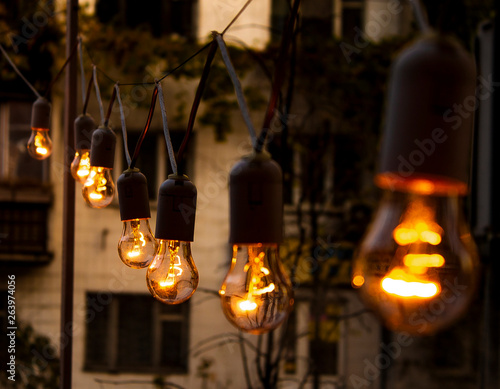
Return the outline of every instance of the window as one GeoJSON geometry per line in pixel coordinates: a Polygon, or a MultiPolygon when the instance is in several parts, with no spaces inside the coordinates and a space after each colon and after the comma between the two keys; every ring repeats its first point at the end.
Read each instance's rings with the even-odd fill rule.
{"type": "Polygon", "coordinates": [[[349,133],[341,134],[334,134],[333,145],[333,204],[338,205],[343,204],[351,199],[357,198],[361,192],[364,177],[363,172],[365,168],[363,164],[364,150],[365,144],[361,136],[349,133]]]}
{"type": "Polygon", "coordinates": [[[153,34],[158,37],[165,34],[176,34],[188,38],[193,38],[195,34],[195,30],[194,13],[196,4],[196,0],[151,0],[146,4],[141,2],[130,0],[98,0],[96,3],[96,14],[101,22],[107,24],[111,23],[119,27],[138,28],[149,28],[153,34]]]}
{"type": "MultiPolygon", "coordinates": [[[[318,44],[314,41],[318,36],[323,38],[334,35],[338,37],[353,38],[356,33],[355,27],[363,29],[364,0],[307,0],[302,2],[301,7],[301,26],[304,43],[318,44]]],[[[280,35],[290,10],[289,2],[286,0],[272,0],[271,24],[274,32],[273,38],[273,42],[279,42],[280,35]]]]}
{"type": "Polygon", "coordinates": [[[189,303],[177,305],[165,305],[155,300],[148,294],[122,294],[106,295],[98,293],[87,293],[87,322],[85,361],[85,369],[93,371],[117,372],[121,371],[141,373],[186,373],[188,369],[189,303]]]}
{"type": "Polygon", "coordinates": [[[32,102],[14,101],[0,104],[0,223],[0,261],[6,261],[47,263],[52,257],[47,248],[48,234],[48,214],[52,199],[51,187],[48,183],[48,160],[40,161],[34,159],[29,156],[26,145],[31,134],[31,112],[32,102]]]}
{"type": "Polygon", "coordinates": [[[336,15],[334,25],[334,32],[336,36],[338,36],[349,39],[353,39],[356,34],[355,28],[363,29],[363,6],[364,0],[335,0],[336,15]]]}
{"type": "Polygon", "coordinates": [[[302,37],[304,44],[308,45],[317,46],[318,42],[318,38],[324,39],[332,36],[333,28],[332,24],[333,22],[333,4],[332,0],[324,0],[320,1],[316,0],[304,1],[301,5],[302,23],[301,27],[302,31],[302,37]]]}
{"type": "Polygon", "coordinates": [[[41,262],[46,262],[51,259],[51,255],[47,249],[47,225],[49,204],[43,203],[11,202],[0,202],[0,259],[12,261],[12,260],[21,261],[27,260],[41,262]]]}
{"type": "Polygon", "coordinates": [[[331,135],[326,132],[321,134],[311,134],[305,135],[299,134],[295,134],[291,144],[284,147],[281,135],[275,135],[272,140],[268,145],[268,149],[274,159],[282,168],[283,173],[284,199],[285,204],[296,204],[300,201],[316,204],[322,204],[328,201],[331,196],[331,182],[329,182],[332,169],[331,162],[331,135]]]}

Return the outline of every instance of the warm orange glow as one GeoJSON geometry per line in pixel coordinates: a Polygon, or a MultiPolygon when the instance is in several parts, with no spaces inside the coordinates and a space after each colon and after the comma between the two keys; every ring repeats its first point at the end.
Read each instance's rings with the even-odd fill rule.
{"type": "Polygon", "coordinates": [[[445,261],[442,255],[436,254],[408,254],[404,256],[404,262],[405,266],[410,267],[443,267],[445,261]]]}
{"type": "Polygon", "coordinates": [[[27,145],[28,151],[31,156],[37,159],[42,160],[46,158],[51,154],[52,150],[52,142],[50,139],[48,129],[37,129],[33,128],[32,133],[27,145]]]}
{"type": "Polygon", "coordinates": [[[393,230],[393,237],[397,244],[403,246],[418,242],[428,243],[432,245],[437,245],[441,243],[443,230],[438,224],[434,222],[434,215],[432,209],[424,204],[422,201],[416,201],[408,209],[403,218],[403,221],[393,230]]]}
{"type": "Polygon", "coordinates": [[[438,245],[441,241],[441,236],[439,233],[427,230],[420,232],[420,237],[421,241],[426,242],[432,245],[438,245]]]}
{"type": "Polygon", "coordinates": [[[77,172],[77,175],[82,178],[86,177],[89,175],[90,171],[90,158],[88,150],[87,152],[82,153],[82,154],[77,172]]]}
{"type": "Polygon", "coordinates": [[[35,137],[35,141],[36,151],[38,154],[45,155],[48,153],[48,149],[45,147],[44,143],[45,140],[43,135],[39,132],[38,131],[35,137]]]}
{"type": "Polygon", "coordinates": [[[89,194],[89,198],[93,200],[101,200],[103,198],[102,194],[94,192],[93,192],[89,194]]]}
{"type": "Polygon", "coordinates": [[[48,150],[44,147],[37,147],[36,150],[37,153],[44,156],[48,153],[48,150]]]}
{"type": "Polygon", "coordinates": [[[418,277],[414,274],[410,274],[400,268],[397,268],[392,270],[388,276],[382,279],[381,284],[382,289],[387,293],[401,297],[410,298],[430,298],[436,295],[440,292],[440,288],[439,284],[427,280],[423,277],[418,277]]]}
{"type": "Polygon", "coordinates": [[[179,247],[176,247],[175,251],[169,248],[171,250],[170,254],[170,267],[167,276],[164,280],[159,282],[160,287],[169,288],[176,284],[176,278],[182,275],[183,271],[181,267],[181,260],[179,255],[177,254],[179,247]]]}
{"type": "Polygon", "coordinates": [[[274,291],[275,287],[274,283],[272,283],[267,286],[263,288],[254,290],[253,295],[260,295],[266,293],[272,293],[270,292],[274,291]]]}
{"type": "Polygon", "coordinates": [[[410,177],[405,178],[393,173],[380,173],[375,178],[376,185],[383,189],[396,190],[403,192],[415,193],[425,195],[463,195],[467,194],[468,190],[467,184],[461,181],[451,179],[438,176],[418,174],[411,175],[410,177]]]}
{"type": "Polygon", "coordinates": [[[358,287],[358,288],[362,286],[363,285],[365,280],[363,276],[359,275],[355,275],[352,280],[352,284],[354,287],[358,287]]]}
{"type": "Polygon", "coordinates": [[[413,229],[408,228],[400,227],[401,225],[395,228],[393,235],[395,240],[399,245],[408,245],[408,244],[416,242],[418,239],[419,235],[417,231],[413,229]]]}
{"type": "Polygon", "coordinates": [[[248,311],[252,311],[256,309],[258,305],[254,301],[248,300],[243,300],[245,301],[241,301],[238,305],[239,309],[244,312],[248,311]]]}
{"type": "Polygon", "coordinates": [[[127,253],[127,257],[131,258],[135,258],[141,255],[142,255],[142,249],[140,249],[146,245],[146,241],[144,236],[142,232],[138,231],[139,227],[139,224],[134,224],[132,228],[133,228],[133,235],[134,237],[133,246],[132,250],[127,253]]]}
{"type": "Polygon", "coordinates": [[[115,188],[112,177],[112,169],[100,167],[91,167],[91,170],[82,188],[82,194],[87,204],[94,208],[103,208],[110,204],[113,200],[115,188]]]}
{"type": "MultiPolygon", "coordinates": [[[[275,284],[273,283],[266,284],[264,277],[269,276],[270,272],[268,268],[264,266],[264,259],[265,253],[261,252],[247,263],[245,265],[243,271],[247,272],[251,271],[251,276],[248,287],[248,292],[238,304],[238,309],[242,312],[247,312],[256,310],[259,306],[258,302],[253,297],[258,296],[273,292],[276,288],[275,284]]],[[[221,289],[219,292],[220,295],[224,295],[225,291],[221,289]]]]}
{"type": "Polygon", "coordinates": [[[408,189],[412,192],[413,192],[421,194],[431,194],[435,192],[435,186],[433,182],[429,180],[421,179],[417,179],[415,180],[410,182],[408,186],[408,189]]]}

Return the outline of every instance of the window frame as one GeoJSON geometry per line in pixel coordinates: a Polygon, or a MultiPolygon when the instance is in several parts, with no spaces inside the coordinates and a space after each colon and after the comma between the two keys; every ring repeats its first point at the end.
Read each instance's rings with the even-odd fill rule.
{"type": "Polygon", "coordinates": [[[89,327],[94,320],[86,321],[85,345],[83,358],[84,364],[84,371],[92,372],[148,374],[189,374],[189,331],[190,316],[189,301],[183,304],[174,307],[182,309],[180,313],[176,312],[170,313],[163,311],[172,307],[156,301],[150,294],[130,292],[114,293],[86,291],[87,313],[91,312],[96,315],[102,311],[88,305],[88,298],[92,297],[99,301],[105,295],[111,296],[108,304],[101,304],[101,306],[109,305],[108,312],[109,317],[105,324],[105,339],[93,340],[100,342],[100,346],[106,349],[106,363],[89,361],[89,344],[90,340],[89,327]],[[139,366],[135,369],[128,365],[120,365],[118,357],[119,347],[119,329],[120,325],[119,316],[120,304],[128,304],[127,299],[131,296],[145,298],[151,301],[151,328],[143,330],[152,332],[150,355],[152,362],[150,367],[139,366]],[[165,335],[161,327],[164,322],[180,323],[181,333],[181,347],[178,351],[183,357],[178,366],[173,366],[169,363],[161,363],[163,339],[165,335]]]}

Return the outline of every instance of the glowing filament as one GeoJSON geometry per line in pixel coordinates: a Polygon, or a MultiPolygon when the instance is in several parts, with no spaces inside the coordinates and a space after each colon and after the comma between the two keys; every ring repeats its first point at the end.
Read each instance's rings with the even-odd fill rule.
{"type": "MultiPolygon", "coordinates": [[[[257,310],[258,304],[253,297],[264,295],[264,294],[273,292],[276,288],[275,283],[266,284],[263,278],[270,275],[270,270],[264,266],[263,260],[266,253],[262,252],[247,263],[244,267],[244,272],[252,271],[248,287],[248,292],[243,300],[238,303],[238,306],[241,311],[246,312],[257,310]]],[[[224,294],[225,292],[221,290],[219,294],[224,294]]]]}
{"type": "Polygon", "coordinates": [[[405,266],[410,267],[427,267],[425,268],[434,267],[443,267],[445,261],[442,255],[436,254],[408,254],[404,256],[404,262],[405,266]]]}
{"type": "Polygon", "coordinates": [[[258,305],[254,301],[248,300],[243,300],[245,301],[241,301],[238,305],[241,311],[252,311],[256,309],[258,305]]]}
{"type": "Polygon", "coordinates": [[[135,227],[133,227],[134,243],[134,245],[131,251],[126,254],[130,258],[135,258],[141,255],[142,251],[141,247],[143,247],[146,245],[146,241],[142,232],[138,231],[138,224],[135,224],[135,227]]]}
{"type": "Polygon", "coordinates": [[[179,255],[176,255],[178,248],[177,248],[174,254],[171,250],[171,258],[169,270],[167,276],[164,280],[159,282],[159,286],[168,288],[174,285],[176,281],[176,277],[179,277],[183,271],[181,267],[181,260],[179,255]]]}
{"type": "Polygon", "coordinates": [[[414,226],[408,227],[401,223],[394,231],[393,235],[396,242],[400,245],[407,245],[419,241],[431,244],[432,245],[438,245],[441,241],[441,236],[439,232],[433,230],[433,229],[438,230],[440,226],[430,226],[426,223],[422,221],[418,221],[414,226]]]}
{"type": "Polygon", "coordinates": [[[84,152],[81,157],[81,158],[77,172],[77,175],[82,178],[86,177],[89,175],[90,171],[90,161],[89,152],[84,152]]]}
{"type": "Polygon", "coordinates": [[[48,153],[48,149],[44,146],[44,136],[37,132],[36,136],[35,137],[35,141],[36,153],[40,154],[41,155],[45,155],[48,153]]]}
{"type": "Polygon", "coordinates": [[[103,168],[98,166],[97,171],[93,170],[91,171],[87,180],[84,185],[88,187],[88,186],[92,186],[97,182],[95,190],[89,194],[89,198],[93,200],[101,200],[105,195],[107,189],[106,187],[107,181],[103,173],[103,168]]]}
{"type": "Polygon", "coordinates": [[[413,274],[408,274],[402,269],[393,269],[389,275],[381,280],[381,285],[383,290],[387,293],[402,297],[430,298],[438,294],[440,290],[440,288],[438,284],[418,277],[413,274]]]}

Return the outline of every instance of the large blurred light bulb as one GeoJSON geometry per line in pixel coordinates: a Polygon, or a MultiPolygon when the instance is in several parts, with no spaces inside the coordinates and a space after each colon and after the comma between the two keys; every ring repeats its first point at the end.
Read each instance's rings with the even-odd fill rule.
{"type": "Polygon", "coordinates": [[[118,252],[121,260],[129,267],[138,269],[147,267],[153,261],[157,247],[157,243],[151,231],[148,219],[135,219],[133,220],[128,220],[123,222],[123,230],[118,245],[118,252]]]}
{"type": "Polygon", "coordinates": [[[34,158],[40,160],[48,158],[52,152],[52,142],[49,136],[50,117],[51,105],[45,98],[38,98],[32,106],[31,126],[32,132],[27,144],[27,148],[30,155],[34,158]]]}
{"type": "Polygon", "coordinates": [[[475,290],[477,255],[476,249],[464,218],[458,196],[440,196],[387,191],[384,196],[379,209],[356,257],[352,283],[354,287],[359,288],[363,299],[369,307],[379,314],[387,326],[393,330],[404,331],[417,336],[432,333],[448,325],[458,318],[466,310],[475,290]]]}
{"type": "Polygon", "coordinates": [[[159,240],[159,245],[154,258],[147,271],[146,278],[148,287],[152,295],[161,302],[169,304],[179,304],[189,299],[195,291],[198,285],[199,279],[199,275],[191,254],[190,242],[171,240],[159,240]]]}
{"type": "Polygon", "coordinates": [[[90,141],[92,133],[96,129],[95,122],[91,116],[87,114],[83,114],[78,116],[75,120],[74,125],[76,152],[73,160],[71,164],[71,172],[74,179],[83,184],[85,183],[90,172],[90,149],[91,145],[90,141]]]}
{"type": "Polygon", "coordinates": [[[221,299],[223,311],[229,321],[241,330],[254,334],[265,333],[278,327],[287,316],[293,304],[292,290],[290,281],[279,260],[278,245],[274,244],[234,245],[231,266],[219,292],[221,299]]]}
{"type": "Polygon", "coordinates": [[[93,208],[103,208],[110,204],[113,200],[115,187],[112,177],[112,169],[101,167],[91,167],[88,177],[82,188],[82,194],[86,202],[93,208]]]}
{"type": "Polygon", "coordinates": [[[477,270],[477,252],[464,218],[460,198],[468,193],[473,115],[469,115],[458,123],[449,121],[447,112],[453,112],[453,107],[475,95],[475,65],[469,54],[453,39],[432,33],[418,40],[398,57],[391,74],[385,131],[382,144],[379,170],[374,182],[385,191],[382,201],[354,262],[352,285],[360,290],[362,298],[371,309],[376,312],[390,329],[417,335],[426,335],[446,327],[460,317],[469,305],[475,289],[477,270]]]}

